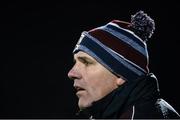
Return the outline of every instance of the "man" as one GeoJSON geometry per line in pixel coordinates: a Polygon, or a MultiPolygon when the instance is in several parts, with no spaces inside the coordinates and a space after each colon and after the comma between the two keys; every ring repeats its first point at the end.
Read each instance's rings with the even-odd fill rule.
{"type": "Polygon", "coordinates": [[[155,29],[155,25],[153,20],[142,11],[140,11],[131,17],[131,23],[121,21],[117,20],[114,20],[105,25],[91,30],[87,32],[83,32],[73,52],[74,56],[75,64],[68,74],[69,78],[74,80],[74,86],[77,91],[76,95],[79,97],[78,105],[80,109],[79,116],[82,116],[90,118],[157,118],[180,118],[178,113],[167,102],[160,98],[158,85],[156,77],[151,73],[149,72],[148,65],[148,53],[147,49],[146,42],[151,36],[155,29]]]}

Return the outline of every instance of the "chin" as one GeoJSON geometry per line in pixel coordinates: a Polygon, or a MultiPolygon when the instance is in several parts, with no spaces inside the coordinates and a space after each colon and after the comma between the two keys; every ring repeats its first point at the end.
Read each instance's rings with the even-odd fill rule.
{"type": "Polygon", "coordinates": [[[91,106],[92,104],[92,102],[90,102],[83,100],[79,99],[78,105],[80,109],[84,109],[91,106]]]}

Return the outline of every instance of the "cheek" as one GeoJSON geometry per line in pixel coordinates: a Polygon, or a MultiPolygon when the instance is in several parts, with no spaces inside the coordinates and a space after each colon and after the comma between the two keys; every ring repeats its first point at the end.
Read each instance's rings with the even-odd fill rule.
{"type": "Polygon", "coordinates": [[[88,78],[86,82],[87,87],[89,95],[93,98],[92,99],[96,100],[95,101],[102,98],[108,94],[112,91],[117,88],[116,79],[113,75],[107,73],[101,72],[95,72],[94,74],[89,77],[88,78]]]}
{"type": "Polygon", "coordinates": [[[92,76],[87,78],[86,81],[86,85],[87,91],[89,96],[88,97],[94,101],[95,101],[103,97],[103,92],[105,92],[106,87],[104,83],[101,83],[104,81],[102,79],[104,78],[101,78],[96,75],[92,75],[92,76]]]}
{"type": "Polygon", "coordinates": [[[98,98],[99,98],[101,91],[101,87],[100,86],[101,84],[98,78],[93,75],[88,74],[85,79],[84,84],[87,91],[87,97],[89,100],[94,101],[98,98]]]}

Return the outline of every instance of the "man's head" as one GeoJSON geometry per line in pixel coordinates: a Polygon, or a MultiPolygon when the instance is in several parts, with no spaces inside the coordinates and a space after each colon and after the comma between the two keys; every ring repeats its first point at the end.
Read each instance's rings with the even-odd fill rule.
{"type": "Polygon", "coordinates": [[[115,89],[120,85],[124,83],[125,81],[119,77],[118,77],[113,74],[103,66],[99,63],[92,57],[86,53],[81,51],[74,55],[75,64],[68,74],[69,78],[73,79],[74,81],[74,87],[75,87],[77,91],[76,95],[77,95],[79,99],[79,103],[78,104],[81,109],[91,106],[93,102],[94,102],[102,98],[115,89]]]}
{"type": "Polygon", "coordinates": [[[132,81],[137,79],[142,76],[144,76],[149,72],[148,67],[148,55],[147,48],[146,44],[147,38],[151,37],[152,34],[155,28],[154,25],[154,21],[148,16],[141,11],[132,16],[131,23],[119,21],[120,20],[114,20],[105,25],[91,30],[86,32],[83,32],[73,52],[76,63],[73,67],[68,74],[69,77],[75,80],[74,85],[78,90],[77,95],[79,98],[79,107],[82,108],[86,107],[91,106],[92,102],[96,101],[100,99],[115,89],[126,81],[132,81]]]}

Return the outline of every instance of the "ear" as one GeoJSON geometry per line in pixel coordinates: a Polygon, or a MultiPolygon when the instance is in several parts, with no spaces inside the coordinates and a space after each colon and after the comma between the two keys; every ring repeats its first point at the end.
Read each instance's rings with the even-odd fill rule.
{"type": "Polygon", "coordinates": [[[118,86],[123,85],[121,84],[125,83],[125,80],[122,78],[120,77],[116,79],[116,82],[118,86]]]}

